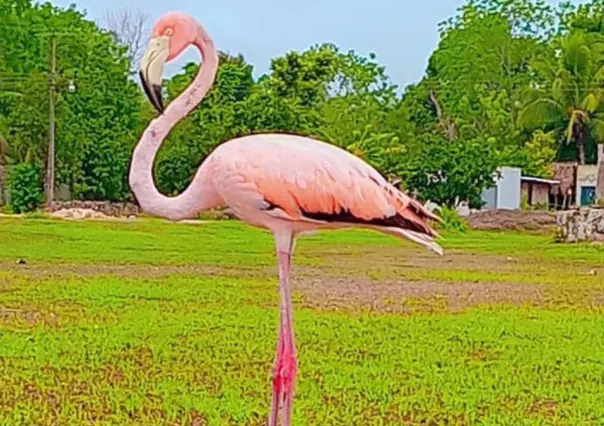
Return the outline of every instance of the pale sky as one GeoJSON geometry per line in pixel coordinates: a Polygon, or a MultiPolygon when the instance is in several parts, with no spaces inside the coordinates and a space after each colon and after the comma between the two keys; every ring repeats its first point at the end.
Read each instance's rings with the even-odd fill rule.
{"type": "MultiPolygon", "coordinates": [[[[271,58],[282,55],[291,50],[304,50],[314,44],[325,42],[335,43],[343,50],[353,49],[360,54],[376,53],[378,62],[386,66],[387,72],[395,84],[402,88],[411,83],[419,81],[423,75],[430,55],[438,43],[438,23],[453,15],[464,0],[212,0],[180,0],[171,2],[156,0],[130,0],[126,2],[132,10],[139,10],[148,14],[153,21],[164,13],[174,9],[193,15],[207,28],[218,49],[234,54],[242,53],[248,62],[253,64],[256,76],[267,72],[271,58]]],[[[121,0],[77,0],[78,9],[86,11],[89,18],[100,22],[109,7],[120,8],[125,2],[121,0]]],[[[190,52],[181,61],[167,69],[168,74],[177,71],[183,61],[194,60],[198,57],[190,52]]],[[[54,4],[65,7],[75,0],[53,0],[54,4]]]]}

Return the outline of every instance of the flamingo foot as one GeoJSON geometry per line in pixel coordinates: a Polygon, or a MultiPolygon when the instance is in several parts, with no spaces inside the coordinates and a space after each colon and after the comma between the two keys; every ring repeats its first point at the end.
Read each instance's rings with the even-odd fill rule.
{"type": "Polygon", "coordinates": [[[281,336],[280,337],[279,347],[273,375],[273,390],[271,412],[269,423],[270,426],[278,426],[279,412],[281,406],[283,409],[283,426],[291,426],[293,398],[294,385],[297,372],[297,361],[294,347],[283,348],[281,336]]]}
{"type": "Polygon", "coordinates": [[[297,361],[295,355],[289,358],[289,360],[284,367],[282,374],[285,388],[283,398],[284,398],[283,417],[283,426],[291,426],[292,416],[292,411],[294,392],[294,385],[297,372],[297,361]]]}

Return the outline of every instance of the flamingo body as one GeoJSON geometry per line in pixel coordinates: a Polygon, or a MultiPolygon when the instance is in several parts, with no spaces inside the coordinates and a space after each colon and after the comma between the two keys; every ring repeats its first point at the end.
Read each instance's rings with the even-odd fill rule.
{"type": "Polygon", "coordinates": [[[286,134],[261,134],[238,138],[222,144],[207,158],[202,167],[206,167],[207,179],[224,205],[228,206],[239,218],[251,224],[279,232],[291,232],[295,234],[322,229],[350,227],[354,226],[372,228],[386,233],[415,238],[432,250],[441,253],[440,247],[432,239],[436,234],[426,223],[426,219],[435,218],[427,209],[392,186],[373,168],[349,152],[324,142],[305,137],[286,134]]]}

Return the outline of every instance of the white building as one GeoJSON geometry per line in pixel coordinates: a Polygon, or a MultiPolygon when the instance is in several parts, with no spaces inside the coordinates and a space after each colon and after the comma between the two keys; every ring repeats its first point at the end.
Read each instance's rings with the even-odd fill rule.
{"type": "Polygon", "coordinates": [[[481,198],[484,203],[484,209],[505,209],[512,210],[519,209],[521,205],[521,169],[513,167],[501,167],[497,169],[496,186],[483,191],[481,198]]]}

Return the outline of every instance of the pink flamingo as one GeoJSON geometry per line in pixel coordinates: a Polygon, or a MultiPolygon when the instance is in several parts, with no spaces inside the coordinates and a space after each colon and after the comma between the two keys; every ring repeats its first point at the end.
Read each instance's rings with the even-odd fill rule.
{"type": "Polygon", "coordinates": [[[296,237],[305,232],[354,226],[367,228],[414,241],[441,255],[443,250],[433,239],[438,236],[427,223],[428,219],[439,220],[430,211],[389,184],[377,171],[355,156],[330,144],[299,136],[284,134],[260,134],[242,137],[221,144],[202,163],[190,185],[181,195],[172,198],[164,196],[155,187],[152,171],[154,160],[162,142],[172,127],[198,105],[213,84],[218,64],[217,54],[213,42],[203,26],[187,15],[180,13],[168,13],[155,24],[150,45],[142,61],[140,75],[147,97],[160,114],[148,126],[134,151],[129,179],[131,188],[143,210],[150,214],[176,221],[197,216],[200,211],[226,205],[242,220],[251,225],[268,229],[274,234],[279,265],[280,291],[280,326],[273,380],[273,391],[269,425],[277,426],[281,406],[283,425],[291,425],[294,382],[297,370],[297,362],[292,319],[291,289],[289,281],[290,265],[296,237]],[[162,101],[161,86],[164,64],[175,58],[190,45],[198,47],[203,60],[203,66],[191,85],[165,109],[162,101]]]}

